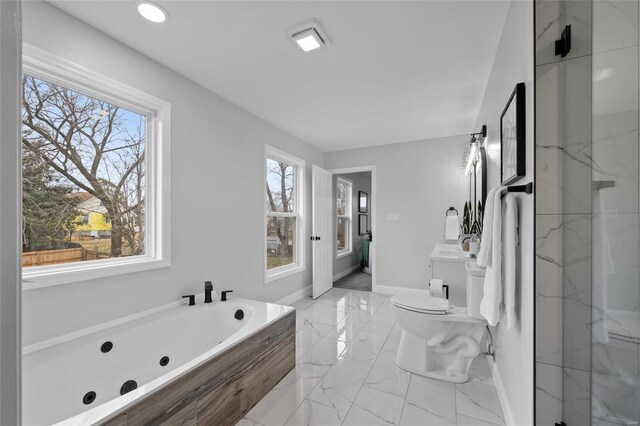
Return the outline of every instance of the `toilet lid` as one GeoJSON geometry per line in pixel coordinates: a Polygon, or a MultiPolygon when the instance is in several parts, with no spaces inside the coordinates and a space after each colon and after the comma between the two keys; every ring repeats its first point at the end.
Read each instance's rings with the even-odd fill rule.
{"type": "Polygon", "coordinates": [[[424,313],[442,315],[446,314],[450,307],[449,301],[443,298],[431,297],[400,296],[393,296],[390,303],[398,307],[424,313]]]}

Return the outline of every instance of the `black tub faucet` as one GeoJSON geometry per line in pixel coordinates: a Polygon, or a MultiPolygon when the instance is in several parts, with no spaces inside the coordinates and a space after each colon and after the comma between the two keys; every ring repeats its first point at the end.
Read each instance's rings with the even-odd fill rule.
{"type": "Polygon", "coordinates": [[[184,295],[186,296],[182,296],[182,298],[188,298],[189,300],[188,306],[194,306],[195,304],[195,295],[184,295]]]}
{"type": "Polygon", "coordinates": [[[212,282],[210,281],[206,281],[205,284],[205,298],[204,303],[212,303],[212,292],[214,291],[212,282]]]}

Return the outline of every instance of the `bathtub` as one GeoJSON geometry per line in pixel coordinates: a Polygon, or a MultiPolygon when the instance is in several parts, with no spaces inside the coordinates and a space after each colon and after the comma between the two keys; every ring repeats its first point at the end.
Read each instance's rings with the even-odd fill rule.
{"type": "MultiPolygon", "coordinates": [[[[274,373],[273,385],[292,368],[295,361],[295,313],[292,307],[240,299],[204,304],[200,296],[195,306],[188,306],[185,302],[172,304],[53,340],[23,348],[23,362],[22,385],[23,425],[84,425],[103,424],[118,418],[118,424],[127,424],[125,415],[129,414],[129,425],[141,420],[139,411],[145,411],[144,422],[159,423],[178,414],[179,409],[202,410],[203,406],[192,408],[193,403],[207,396],[202,392],[229,386],[229,380],[223,375],[228,373],[236,379],[242,375],[234,372],[234,361],[244,359],[248,362],[265,361],[269,358],[246,352],[251,351],[271,350],[268,344],[293,339],[293,355],[283,355],[286,362],[280,374],[274,373]],[[157,405],[160,409],[151,415],[148,406],[138,410],[141,405],[157,405]],[[187,380],[195,393],[188,393],[182,380],[187,380]],[[172,402],[168,400],[181,392],[184,398],[172,402]],[[172,385],[178,390],[162,397],[172,385]],[[281,325],[272,337],[270,327],[281,325]],[[252,338],[262,338],[262,343],[252,343],[252,338]],[[205,382],[194,384],[194,377],[205,382]],[[225,368],[217,368],[211,363],[217,363],[225,368]]],[[[243,405],[254,405],[263,395],[255,395],[245,401],[243,405]]],[[[238,367],[247,371],[252,370],[245,365],[238,367]]],[[[248,410],[250,406],[233,409],[248,410]]],[[[290,342],[286,351],[290,352],[290,342]]]]}

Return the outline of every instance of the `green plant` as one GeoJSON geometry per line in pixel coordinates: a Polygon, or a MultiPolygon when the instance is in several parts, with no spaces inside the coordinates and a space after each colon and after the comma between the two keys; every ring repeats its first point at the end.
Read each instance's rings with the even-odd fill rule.
{"type": "Polygon", "coordinates": [[[470,234],[472,230],[472,205],[470,201],[466,201],[464,205],[462,224],[461,226],[462,230],[462,234],[470,234]]]}
{"type": "Polygon", "coordinates": [[[476,214],[476,220],[474,223],[472,227],[472,233],[476,233],[479,235],[483,234],[482,233],[483,227],[483,206],[482,204],[479,200],[478,202],[476,214]]]}

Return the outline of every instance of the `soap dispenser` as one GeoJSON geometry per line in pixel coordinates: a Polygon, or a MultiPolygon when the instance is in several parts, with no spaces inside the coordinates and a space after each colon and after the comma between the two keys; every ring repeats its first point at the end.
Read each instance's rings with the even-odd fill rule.
{"type": "Polygon", "coordinates": [[[480,250],[480,246],[481,242],[480,237],[477,233],[478,232],[474,232],[471,237],[469,241],[469,251],[470,255],[474,257],[478,254],[480,250]]]}

